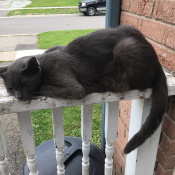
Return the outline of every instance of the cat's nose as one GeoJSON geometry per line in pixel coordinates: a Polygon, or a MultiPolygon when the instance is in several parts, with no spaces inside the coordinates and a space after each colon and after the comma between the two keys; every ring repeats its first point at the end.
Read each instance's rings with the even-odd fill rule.
{"type": "Polygon", "coordinates": [[[23,97],[21,93],[20,92],[16,92],[15,97],[18,99],[22,99],[23,97]]]}

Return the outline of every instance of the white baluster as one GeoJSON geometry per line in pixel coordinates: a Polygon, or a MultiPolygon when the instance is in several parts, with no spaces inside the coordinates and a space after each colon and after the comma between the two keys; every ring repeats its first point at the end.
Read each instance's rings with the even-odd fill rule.
{"type": "Polygon", "coordinates": [[[106,145],[105,154],[106,152],[105,165],[105,175],[112,175],[113,167],[113,160],[114,144],[115,140],[116,142],[117,136],[117,129],[118,121],[119,107],[119,103],[118,101],[116,102],[112,102],[106,103],[106,107],[105,124],[105,131],[106,145]]]}
{"type": "Polygon", "coordinates": [[[114,144],[112,144],[106,143],[106,147],[105,152],[106,156],[105,163],[105,175],[112,175],[113,165],[113,156],[114,148],[114,144]]]}
{"type": "Polygon", "coordinates": [[[10,175],[8,165],[7,158],[5,157],[6,155],[6,146],[5,139],[3,133],[1,122],[0,120],[0,171],[2,174],[3,175],[10,175]]]}
{"type": "Polygon", "coordinates": [[[37,169],[36,154],[35,144],[34,137],[33,129],[32,124],[30,112],[21,112],[19,113],[18,114],[18,119],[21,132],[22,144],[23,144],[24,152],[27,157],[27,161],[28,167],[30,171],[29,175],[39,175],[39,173],[37,169]]]}
{"type": "MultiPolygon", "coordinates": [[[[160,135],[161,130],[161,126],[160,126],[153,135],[149,138],[137,149],[128,154],[126,158],[126,162],[125,175],[152,175],[154,172],[154,168],[156,157],[158,146],[160,135]]],[[[131,116],[130,121],[129,138],[127,139],[131,139],[139,130],[149,114],[151,105],[151,99],[141,99],[137,100],[133,100],[132,103],[131,116]]]]}
{"type": "Polygon", "coordinates": [[[56,147],[56,153],[57,167],[57,174],[60,175],[65,175],[65,171],[64,160],[64,150],[62,149],[57,149],[56,147]]]}
{"type": "Polygon", "coordinates": [[[82,144],[82,151],[83,155],[82,160],[82,175],[89,175],[89,169],[90,165],[89,160],[90,144],[90,140],[92,136],[92,116],[93,106],[92,104],[90,105],[85,105],[81,107],[81,128],[82,144]]]}
{"type": "Polygon", "coordinates": [[[8,158],[2,158],[0,161],[0,171],[2,174],[3,175],[10,175],[9,170],[7,159],[8,158]]]}
{"type": "Polygon", "coordinates": [[[52,109],[53,128],[54,134],[54,140],[56,151],[57,168],[57,175],[65,175],[64,157],[64,135],[63,118],[63,109],[61,108],[56,108],[52,109]]]}
{"type": "Polygon", "coordinates": [[[27,159],[27,164],[30,171],[30,175],[34,175],[38,174],[37,167],[36,156],[35,155],[33,156],[28,156],[27,159]]]}

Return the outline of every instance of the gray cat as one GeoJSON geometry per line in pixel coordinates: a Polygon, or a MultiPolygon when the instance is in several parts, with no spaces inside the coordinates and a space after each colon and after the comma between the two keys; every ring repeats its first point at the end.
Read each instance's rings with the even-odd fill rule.
{"type": "Polygon", "coordinates": [[[23,100],[27,100],[37,95],[52,97],[57,97],[69,99],[80,99],[93,92],[99,92],[99,93],[108,91],[116,93],[137,89],[142,91],[148,88],[152,88],[152,105],[149,116],[138,133],[129,141],[124,150],[126,154],[130,152],[142,144],[147,138],[151,136],[161,123],[166,108],[168,96],[167,93],[167,89],[166,78],[153,48],[140,32],[133,27],[124,25],[114,29],[105,29],[99,30],[87,35],[77,38],[65,46],[56,46],[49,49],[43,54],[32,56],[24,57],[14,61],[8,66],[0,68],[0,75],[3,79],[7,90],[9,94],[14,96],[19,99],[23,100]]]}

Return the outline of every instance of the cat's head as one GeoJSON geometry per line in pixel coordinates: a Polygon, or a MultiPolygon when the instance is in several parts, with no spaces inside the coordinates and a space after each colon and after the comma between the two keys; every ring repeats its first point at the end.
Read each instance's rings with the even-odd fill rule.
{"type": "Polygon", "coordinates": [[[8,93],[13,96],[14,96],[19,99],[24,100],[28,100],[34,94],[36,90],[39,85],[41,77],[41,72],[40,65],[38,61],[35,57],[24,57],[19,59],[18,59],[9,64],[8,66],[0,67],[0,76],[3,78],[4,82],[6,88],[8,93]]]}

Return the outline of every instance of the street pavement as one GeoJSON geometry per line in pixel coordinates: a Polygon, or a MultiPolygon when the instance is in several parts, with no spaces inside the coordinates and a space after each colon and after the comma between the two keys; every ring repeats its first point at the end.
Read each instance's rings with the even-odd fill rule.
{"type": "MultiPolygon", "coordinates": [[[[103,14],[99,14],[98,16],[88,17],[90,16],[85,16],[82,14],[62,14],[58,15],[34,15],[20,16],[16,16],[8,17],[0,16],[0,52],[5,52],[0,54],[0,61],[7,61],[12,60],[12,56],[15,52],[14,51],[21,50],[37,49],[37,39],[36,35],[39,33],[50,31],[64,30],[85,29],[97,29],[104,28],[105,26],[105,15],[103,14]],[[13,52],[14,53],[10,53],[10,51],[13,51],[13,52]]],[[[0,8],[2,8],[1,5],[0,8]]]]}
{"type": "Polygon", "coordinates": [[[32,16],[24,16],[4,17],[0,17],[0,52],[4,52],[0,54],[0,61],[6,61],[13,60],[17,58],[15,57],[12,59],[12,55],[14,55],[14,51],[21,50],[37,49],[37,34],[40,33],[50,31],[64,30],[83,29],[97,29],[104,28],[105,26],[105,15],[100,15],[91,17],[85,16],[81,14],[77,14],[73,15],[44,15],[38,16],[40,15],[32,16]],[[13,53],[10,52],[13,51],[13,53]]]}
{"type": "Polygon", "coordinates": [[[0,18],[0,35],[12,35],[23,34],[40,33],[48,31],[66,30],[81,29],[95,29],[104,28],[105,26],[105,15],[100,15],[91,17],[89,16],[85,16],[82,14],[70,14],[62,15],[64,14],[60,14],[56,15],[37,15],[23,16],[3,17],[0,18]]]}

